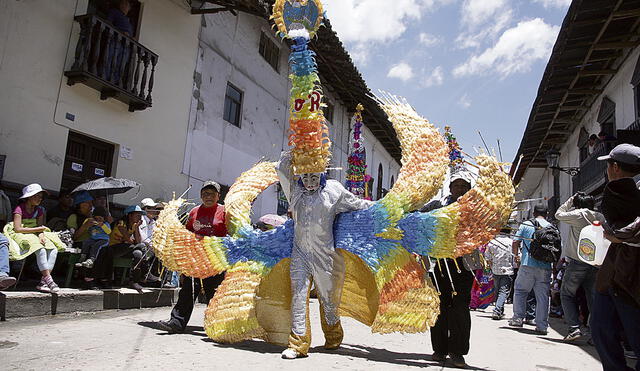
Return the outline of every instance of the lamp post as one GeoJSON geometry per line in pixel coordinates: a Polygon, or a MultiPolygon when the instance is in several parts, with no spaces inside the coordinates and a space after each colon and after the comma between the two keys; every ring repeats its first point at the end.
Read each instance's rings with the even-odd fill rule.
{"type": "Polygon", "coordinates": [[[577,176],[581,170],[577,167],[559,167],[559,161],[561,153],[555,149],[551,149],[546,152],[545,156],[549,170],[550,169],[564,172],[573,177],[577,176]]]}
{"type": "Polygon", "coordinates": [[[550,215],[554,215],[560,204],[559,200],[560,196],[560,179],[559,175],[560,171],[564,172],[568,174],[572,177],[578,176],[580,169],[575,167],[566,167],[564,168],[559,166],[559,161],[561,153],[557,149],[553,149],[548,150],[545,155],[548,167],[552,172],[554,180],[553,185],[553,204],[549,206],[552,209],[550,215]]]}

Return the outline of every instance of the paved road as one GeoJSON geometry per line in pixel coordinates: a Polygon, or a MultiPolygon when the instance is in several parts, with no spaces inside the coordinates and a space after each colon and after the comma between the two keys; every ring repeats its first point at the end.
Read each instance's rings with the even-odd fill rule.
{"type": "MultiPolygon", "coordinates": [[[[61,369],[84,370],[138,370],[142,369],[191,370],[223,369],[246,370],[257,369],[314,370],[335,369],[358,370],[384,370],[429,368],[435,370],[450,369],[430,360],[430,343],[428,334],[397,334],[383,335],[371,334],[368,327],[348,318],[344,318],[345,337],[343,347],[337,351],[325,353],[322,349],[323,339],[319,324],[317,302],[313,299],[311,308],[313,333],[312,352],[307,359],[281,360],[279,355],[283,348],[258,341],[249,341],[235,345],[218,345],[209,340],[202,330],[204,305],[197,305],[187,334],[169,335],[149,327],[148,322],[164,319],[169,315],[170,308],[100,312],[96,314],[68,315],[44,318],[21,319],[0,323],[0,370],[52,370],[61,369]]],[[[585,344],[573,345],[562,343],[560,334],[553,330],[545,337],[533,335],[531,328],[520,330],[508,328],[506,321],[491,321],[489,312],[472,312],[472,328],[471,351],[467,358],[469,364],[480,370],[571,370],[588,371],[601,369],[593,348],[585,344]]],[[[563,331],[564,326],[558,321],[554,321],[553,326],[563,331]]]]}

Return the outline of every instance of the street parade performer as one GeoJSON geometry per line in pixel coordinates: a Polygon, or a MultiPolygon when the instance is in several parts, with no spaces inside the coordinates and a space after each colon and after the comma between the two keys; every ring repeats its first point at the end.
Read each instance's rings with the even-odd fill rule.
{"type": "Polygon", "coordinates": [[[349,316],[368,326],[376,333],[404,332],[409,333],[424,332],[434,325],[439,314],[440,294],[415,255],[441,259],[453,259],[472,252],[494,238],[511,213],[514,191],[511,180],[495,157],[483,154],[477,156],[478,175],[475,186],[454,203],[427,213],[415,212],[434,196],[443,184],[449,161],[446,142],[435,127],[415,111],[405,100],[384,93],[375,100],[387,116],[397,134],[402,151],[401,169],[394,185],[382,199],[370,204],[349,194],[339,183],[323,179],[329,159],[330,142],[322,111],[322,94],[313,53],[306,46],[322,22],[322,6],[319,0],[277,0],[274,5],[274,20],[282,36],[292,38],[290,121],[290,150],[277,162],[261,162],[241,174],[224,199],[228,237],[207,236],[198,238],[181,224],[178,215],[184,199],[170,201],[161,213],[154,230],[153,248],[167,269],[195,278],[204,278],[226,272],[225,278],[205,311],[205,332],[215,342],[232,343],[255,338],[286,346],[283,358],[306,357],[310,341],[308,306],[308,291],[312,280],[318,290],[326,348],[339,347],[342,337],[339,316],[349,316]],[[294,218],[272,230],[262,231],[251,226],[251,204],[262,191],[278,181],[278,171],[281,175],[282,187],[291,203],[294,218]]]}

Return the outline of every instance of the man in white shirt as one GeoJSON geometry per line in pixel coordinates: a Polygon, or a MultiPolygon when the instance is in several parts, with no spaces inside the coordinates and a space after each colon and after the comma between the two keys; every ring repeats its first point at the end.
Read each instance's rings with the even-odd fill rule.
{"type": "Polygon", "coordinates": [[[504,234],[498,236],[489,242],[485,255],[486,260],[491,268],[494,279],[494,286],[498,294],[494,310],[492,316],[492,320],[501,320],[504,316],[504,306],[506,301],[510,294],[514,271],[513,260],[513,255],[510,250],[514,241],[508,235],[511,229],[504,229],[500,232],[504,234]]]}

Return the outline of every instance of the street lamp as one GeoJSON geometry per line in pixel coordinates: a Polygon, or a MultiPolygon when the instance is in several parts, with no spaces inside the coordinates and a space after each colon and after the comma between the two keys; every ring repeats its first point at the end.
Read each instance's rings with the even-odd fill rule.
{"type": "Polygon", "coordinates": [[[551,149],[546,152],[545,156],[547,163],[549,169],[562,171],[568,174],[572,177],[574,177],[578,175],[581,170],[577,167],[559,167],[559,161],[561,153],[555,149],[551,149]]]}

